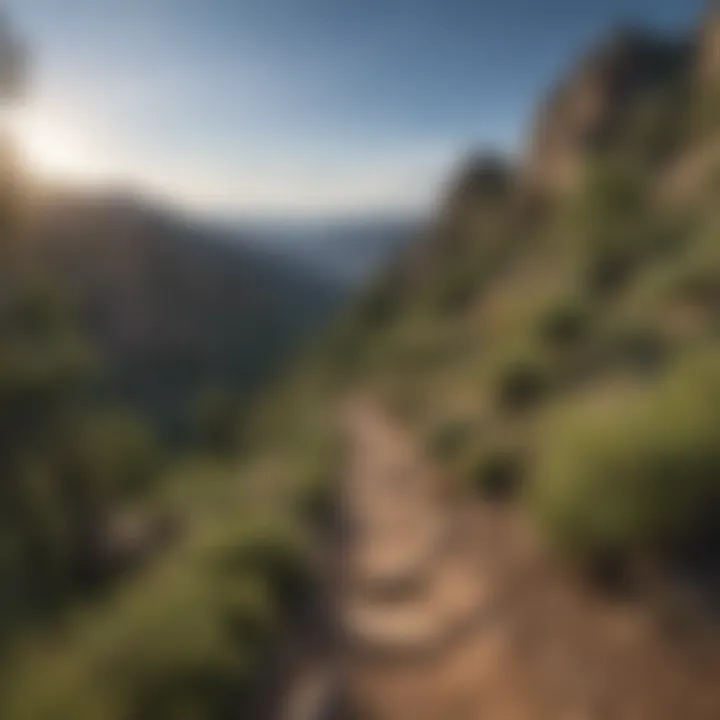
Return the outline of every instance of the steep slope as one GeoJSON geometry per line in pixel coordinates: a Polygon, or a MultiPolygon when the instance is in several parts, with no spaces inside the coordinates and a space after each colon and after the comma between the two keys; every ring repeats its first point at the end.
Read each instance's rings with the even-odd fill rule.
{"type": "Polygon", "coordinates": [[[355,531],[343,537],[341,586],[337,595],[337,613],[345,641],[341,673],[334,673],[337,690],[362,717],[402,720],[454,718],[515,718],[519,720],[552,720],[559,717],[638,719],[715,718],[720,708],[720,696],[715,685],[720,669],[720,647],[710,633],[701,642],[696,635],[661,631],[642,603],[618,603],[617,599],[588,591],[541,549],[521,517],[496,504],[469,504],[466,497],[448,495],[442,472],[411,439],[365,398],[354,402],[347,411],[348,462],[341,480],[343,510],[355,531]]]}
{"type": "Polygon", "coordinates": [[[40,198],[34,207],[32,237],[37,262],[66,285],[77,300],[90,335],[108,363],[110,389],[166,421],[176,422],[186,413],[201,391],[211,387],[225,387],[246,396],[287,359],[288,353],[321,326],[348,294],[339,284],[305,270],[281,254],[252,245],[153,207],[132,196],[91,196],[80,193],[59,192],[40,198]]]}
{"type": "Polygon", "coordinates": [[[714,719],[720,707],[719,674],[720,440],[720,196],[718,155],[707,152],[720,141],[720,118],[712,108],[720,86],[712,69],[719,15],[710,13],[695,39],[659,39],[645,33],[622,33],[580,62],[541,112],[536,140],[516,171],[495,158],[475,158],[461,172],[440,216],[426,234],[359,303],[318,361],[334,388],[372,398],[350,428],[339,496],[347,524],[338,599],[345,672],[339,682],[362,717],[406,718],[566,717],[714,719]],[[458,613],[467,622],[455,636],[445,638],[456,589],[471,606],[458,613]],[[461,583],[452,581],[459,551],[464,555],[461,583]],[[684,170],[685,192],[667,192],[684,170]],[[411,430],[410,446],[398,426],[411,430]]]}
{"type": "Polygon", "coordinates": [[[718,10],[710,11],[695,39],[660,39],[641,31],[616,33],[580,61],[541,111],[535,139],[517,171],[492,158],[475,158],[461,173],[440,216],[425,237],[357,306],[351,319],[333,338],[334,371],[348,381],[366,384],[412,426],[457,478],[491,495],[517,492],[566,552],[600,564],[650,552],[673,558],[699,543],[708,551],[720,517],[710,510],[717,495],[712,436],[719,312],[718,160],[706,150],[720,141],[720,117],[711,113],[719,86],[712,70],[718,23],[718,10]],[[681,168],[688,177],[684,194],[667,192],[681,168]]]}
{"type": "MultiPolygon", "coordinates": [[[[185,541],[113,603],[100,607],[67,644],[45,639],[8,677],[10,718],[46,717],[58,708],[68,717],[132,717],[177,718],[191,713],[216,720],[245,714],[245,687],[257,687],[256,667],[247,673],[247,647],[276,688],[286,688],[310,666],[327,664],[291,697],[339,695],[360,718],[584,718],[717,720],[718,712],[718,584],[720,479],[720,190],[714,161],[696,170],[694,158],[720,139],[720,117],[714,114],[715,79],[704,48],[716,38],[712,13],[695,39],[670,40],[623,34],[600,72],[572,72],[539,120],[541,144],[514,168],[497,159],[475,158],[462,170],[438,218],[316,347],[264,395],[247,433],[250,449],[240,463],[216,474],[192,472],[167,488],[167,501],[184,520],[185,541]],[[325,587],[313,587],[312,609],[326,609],[325,625],[313,614],[287,624],[282,599],[306,612],[307,595],[297,602],[288,552],[310,558],[325,587]],[[687,164],[694,166],[682,197],[666,188],[687,164]],[[347,428],[338,423],[338,402],[359,396],[366,404],[350,407],[347,428]],[[589,117],[563,97],[591,97],[589,117]],[[246,533],[258,518],[274,523],[272,532],[246,533]],[[269,622],[264,611],[278,603],[280,622],[269,622]],[[329,647],[314,653],[331,620],[329,647]]],[[[608,57],[605,43],[581,68],[608,57]]]]}

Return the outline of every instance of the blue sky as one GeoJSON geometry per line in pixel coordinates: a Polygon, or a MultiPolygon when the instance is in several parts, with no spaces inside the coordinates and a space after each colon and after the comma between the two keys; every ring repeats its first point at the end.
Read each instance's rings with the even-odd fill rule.
{"type": "Polygon", "coordinates": [[[226,216],[259,215],[320,215],[403,212],[425,206],[465,150],[489,146],[514,151],[520,148],[537,101],[556,76],[591,39],[617,20],[639,20],[664,28],[687,27],[700,15],[702,0],[293,0],[8,0],[11,16],[36,50],[35,83],[21,122],[30,157],[48,173],[137,185],[179,201],[195,211],[226,216]]]}

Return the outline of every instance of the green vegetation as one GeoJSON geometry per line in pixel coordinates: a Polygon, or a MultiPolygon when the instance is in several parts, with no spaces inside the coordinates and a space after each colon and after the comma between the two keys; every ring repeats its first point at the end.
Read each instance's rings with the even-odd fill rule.
{"type": "Polygon", "coordinates": [[[491,381],[496,394],[498,407],[512,411],[526,409],[538,403],[550,389],[552,379],[549,363],[542,353],[531,348],[518,352],[513,352],[498,362],[492,373],[491,381]]]}
{"type": "Polygon", "coordinates": [[[539,339],[553,349],[561,350],[572,346],[582,341],[583,337],[588,333],[591,320],[589,310],[585,307],[580,299],[565,299],[554,301],[538,315],[538,332],[539,339]]]}
{"type": "Polygon", "coordinates": [[[519,450],[510,446],[497,445],[485,448],[475,462],[471,470],[473,487],[484,498],[491,500],[506,500],[516,498],[523,480],[524,462],[519,450]]]}
{"type": "MultiPolygon", "coordinates": [[[[166,448],[150,425],[110,398],[101,360],[87,339],[78,309],[58,291],[59,281],[24,263],[19,198],[0,191],[2,247],[19,272],[0,292],[0,691],[6,720],[220,720],[242,716],[272,668],[272,659],[302,627],[317,593],[313,546],[331,526],[335,509],[334,483],[340,468],[336,399],[358,391],[373,394],[420,439],[457,484],[483,501],[508,501],[541,527],[559,550],[587,565],[664,554],[701,541],[720,521],[720,351],[716,348],[720,305],[720,189],[716,178],[694,191],[692,204],[677,208],[660,190],[677,163],[695,152],[691,107],[666,98],[688,98],[689,79],[673,71],[623,110],[624,126],[602,136],[586,151],[587,179],[565,197],[535,197],[504,168],[467,175],[435,224],[404,262],[389,270],[296,366],[251,406],[223,390],[207,393],[196,406],[189,441],[166,448]]],[[[183,377],[196,360],[171,346],[160,364],[158,383],[131,387],[128,396],[155,390],[164,406],[167,375],[183,377]]],[[[167,263],[153,277],[162,293],[176,285],[167,263]]],[[[224,315],[219,334],[247,342],[224,315]]],[[[720,132],[703,110],[703,139],[720,132]]],[[[208,307],[220,317],[226,305],[218,296],[208,307]]],[[[252,366],[265,369],[264,356],[253,356],[252,366]]],[[[216,332],[202,336],[215,349],[216,332]]],[[[203,327],[200,309],[192,324],[203,327]]]]}
{"type": "MultiPolygon", "coordinates": [[[[273,670],[273,658],[302,625],[317,593],[307,520],[297,508],[301,467],[313,468],[313,489],[302,489],[314,514],[331,491],[332,438],[322,403],[308,400],[304,387],[311,370],[279,391],[275,415],[272,398],[246,423],[248,408],[229,390],[207,392],[197,403],[189,430],[167,443],[167,427],[157,428],[147,395],[162,398],[165,380],[187,389],[186,369],[193,366],[192,349],[171,352],[139,371],[163,375],[148,386],[131,382],[120,393],[110,365],[125,365],[119,354],[103,357],[90,337],[79,289],[32,252],[18,186],[25,181],[14,161],[11,142],[3,136],[0,163],[0,242],[5,280],[0,291],[0,688],[3,718],[10,720],[218,720],[244,716],[273,670]],[[127,407],[139,390],[141,416],[127,407]]],[[[155,271],[153,290],[164,294],[184,272],[167,257],[155,271]]],[[[219,321],[225,335],[242,336],[228,325],[227,310],[211,291],[204,298],[218,311],[218,318],[197,317],[191,322],[204,330],[206,320],[219,321]]],[[[229,342],[218,362],[228,370],[234,350],[229,342]]],[[[84,232],[105,234],[102,218],[89,224],[84,232]]],[[[210,387],[227,379],[210,371],[203,376],[210,387]]],[[[169,398],[174,407],[183,406],[183,397],[169,398]]]]}
{"type": "Polygon", "coordinates": [[[57,641],[51,637],[24,644],[14,656],[14,668],[5,674],[2,685],[5,717],[18,718],[154,718],[224,718],[242,710],[275,642],[280,642],[288,603],[300,599],[309,582],[298,559],[298,541],[275,527],[248,525],[240,531],[204,534],[155,568],[153,572],[120,589],[110,600],[64,622],[62,652],[57,653],[57,641]]]}
{"type": "MultiPolygon", "coordinates": [[[[372,348],[353,380],[371,387],[427,445],[434,458],[484,499],[511,499],[546,531],[559,550],[592,566],[611,557],[626,560],[677,552],[708,537],[717,522],[720,428],[716,339],[720,304],[719,191],[715,178],[696,176],[689,199],[668,197],[666,179],[701,151],[692,116],[703,104],[688,73],[692,68],[679,46],[667,46],[653,72],[652,87],[629,100],[585,151],[585,179],[571,193],[534,201],[510,180],[505,192],[481,196],[465,190],[450,198],[441,217],[407,266],[415,271],[384,280],[400,301],[383,332],[349,321],[345,328],[358,348],[372,348]]],[[[720,136],[720,125],[706,125],[702,141],[720,136]]]]}
{"type": "Polygon", "coordinates": [[[720,520],[718,513],[720,494],[720,353],[714,349],[698,358],[689,358],[673,368],[657,386],[615,402],[599,410],[579,404],[550,425],[531,498],[531,505],[556,541],[569,553],[590,558],[621,554],[631,556],[701,537],[720,520]]]}

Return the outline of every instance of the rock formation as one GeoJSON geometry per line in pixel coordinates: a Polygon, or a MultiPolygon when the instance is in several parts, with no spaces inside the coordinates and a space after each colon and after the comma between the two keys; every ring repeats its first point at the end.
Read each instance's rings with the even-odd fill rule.
{"type": "Polygon", "coordinates": [[[589,154],[605,148],[625,121],[631,108],[684,67],[689,56],[687,45],[667,40],[633,28],[624,28],[614,32],[581,62],[575,71],[557,86],[541,109],[531,141],[524,174],[525,183],[535,189],[549,192],[571,189],[577,184],[589,154]]]}

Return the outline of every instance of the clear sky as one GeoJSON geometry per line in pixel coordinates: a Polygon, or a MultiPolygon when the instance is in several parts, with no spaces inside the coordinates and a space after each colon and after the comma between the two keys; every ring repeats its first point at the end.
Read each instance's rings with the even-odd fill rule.
{"type": "Polygon", "coordinates": [[[592,38],[617,20],[642,21],[662,28],[687,27],[698,18],[704,0],[5,0],[11,15],[36,52],[33,96],[24,111],[23,132],[31,156],[45,171],[90,180],[119,180],[164,194],[198,211],[232,216],[400,212],[422,207],[464,151],[489,146],[514,151],[520,147],[535,105],[553,79],[592,38]]]}

